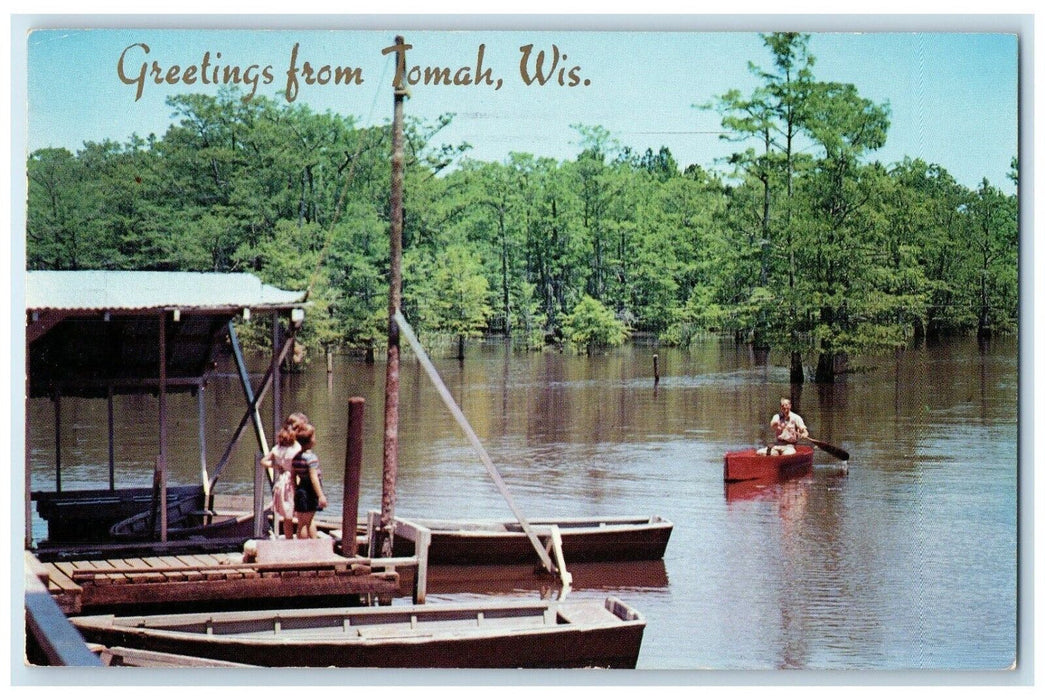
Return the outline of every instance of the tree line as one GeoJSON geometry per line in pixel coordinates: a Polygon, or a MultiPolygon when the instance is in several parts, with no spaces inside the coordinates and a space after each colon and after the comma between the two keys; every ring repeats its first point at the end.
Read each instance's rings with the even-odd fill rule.
{"type": "MultiPolygon", "coordinates": [[[[789,356],[793,381],[801,381],[808,366],[818,381],[831,381],[850,356],[901,347],[913,340],[974,332],[982,338],[1016,329],[1018,296],[1018,201],[985,180],[970,190],[937,165],[911,156],[888,166],[872,159],[888,136],[889,107],[863,98],[854,85],[816,80],[806,34],[763,34],[770,67],[751,66],[759,84],[749,95],[733,90],[695,108],[716,112],[736,150],[720,170],[677,163],[669,149],[633,151],[600,126],[576,124],[580,153],[566,162],[517,152],[497,163],[473,160],[467,143],[442,144],[438,135],[453,117],[407,122],[404,207],[403,312],[420,332],[460,339],[498,331],[525,348],[563,341],[586,349],[623,342],[633,332],[651,333],[665,343],[685,344],[702,332],[728,333],[762,351],[777,350],[789,356]]],[[[311,345],[375,351],[387,330],[389,126],[360,127],[353,118],[260,97],[245,102],[231,89],[213,96],[188,94],[168,98],[175,120],[163,136],[87,143],[78,151],[44,148],[28,156],[27,264],[30,269],[109,269],[247,271],[285,289],[308,289],[312,305],[303,339],[311,345]]]]}

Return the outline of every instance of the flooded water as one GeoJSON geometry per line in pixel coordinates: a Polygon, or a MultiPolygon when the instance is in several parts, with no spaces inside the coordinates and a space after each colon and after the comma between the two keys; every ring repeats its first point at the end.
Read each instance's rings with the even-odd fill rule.
{"type": "MultiPolygon", "coordinates": [[[[1017,630],[1017,344],[1012,338],[981,351],[974,342],[960,341],[865,361],[865,369],[828,388],[807,383],[793,401],[815,438],[846,448],[852,455],[847,466],[818,450],[813,474],[780,484],[727,489],[722,479],[723,452],[763,442],[780,396],[793,393],[781,358],[759,367],[747,351],[727,341],[709,340],[688,350],[634,346],[591,358],[556,353],[510,353],[498,341],[472,345],[464,362],[436,357],[437,366],[526,516],[659,515],[675,523],[664,561],[634,565],[570,567],[576,582],[570,598],[620,597],[647,617],[640,669],[885,669],[906,670],[1005,669],[1015,662],[1017,630]],[[653,385],[653,353],[659,354],[660,385],[653,385]]],[[[402,369],[400,460],[396,515],[433,518],[511,518],[511,512],[417,362],[407,354],[402,369]]],[[[380,508],[384,367],[338,357],[330,377],[319,359],[304,373],[285,378],[284,408],[308,412],[316,427],[331,516],[340,517],[348,399],[358,394],[367,400],[361,511],[380,508]]],[[[62,488],[105,487],[108,477],[105,401],[62,401],[62,488]]],[[[156,399],[121,397],[117,399],[117,485],[149,485],[156,451],[156,399]]],[[[200,470],[196,398],[172,397],[172,484],[198,483],[200,470]]],[[[213,380],[206,393],[208,464],[215,464],[244,407],[238,379],[213,380]]],[[[45,399],[30,402],[33,488],[53,489],[53,405],[45,399]]],[[[489,595],[535,598],[541,586],[523,575],[520,580],[434,581],[430,601],[489,595]]],[[[255,442],[248,432],[218,485],[225,492],[250,493],[255,442]]]]}

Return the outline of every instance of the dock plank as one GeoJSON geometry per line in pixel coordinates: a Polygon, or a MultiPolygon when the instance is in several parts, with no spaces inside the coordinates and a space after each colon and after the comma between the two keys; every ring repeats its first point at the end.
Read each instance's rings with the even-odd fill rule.
{"type": "Polygon", "coordinates": [[[108,560],[113,566],[122,572],[131,580],[135,582],[161,582],[168,579],[164,574],[141,570],[153,568],[147,560],[139,558],[128,558],[119,560],[108,560]]]}
{"type": "Polygon", "coordinates": [[[53,567],[65,575],[71,580],[72,578],[73,572],[76,568],[73,562],[55,562],[48,565],[53,567]]]}
{"type": "Polygon", "coordinates": [[[70,592],[77,592],[81,590],[81,586],[75,582],[59,568],[48,565],[46,569],[48,576],[48,586],[49,590],[54,589],[70,592]]]}
{"type": "Polygon", "coordinates": [[[200,569],[200,565],[196,562],[192,561],[188,555],[177,555],[179,556],[167,557],[172,560],[172,566],[179,566],[184,568],[185,576],[185,581],[192,582],[203,580],[204,576],[200,569]]]}
{"type": "Polygon", "coordinates": [[[194,555],[200,560],[206,562],[211,566],[217,566],[226,565],[230,563],[241,563],[242,559],[237,556],[238,562],[234,562],[232,557],[227,554],[218,555],[205,553],[205,554],[194,555]]]}
{"type": "Polygon", "coordinates": [[[74,562],[74,574],[72,578],[75,581],[79,580],[75,573],[78,571],[95,574],[90,580],[95,585],[99,585],[122,584],[131,581],[127,576],[117,570],[116,567],[106,560],[83,560],[74,562]]]}
{"type": "Polygon", "coordinates": [[[247,577],[258,577],[257,572],[249,567],[231,567],[242,562],[230,562],[230,558],[236,558],[227,555],[217,556],[204,554],[179,556],[187,564],[193,567],[190,576],[194,580],[206,580],[210,581],[239,579],[247,577]]]}
{"type": "Polygon", "coordinates": [[[157,569],[161,569],[166,579],[173,582],[179,582],[188,580],[188,573],[185,565],[174,557],[168,556],[157,556],[150,557],[145,560],[150,566],[157,569]]]}
{"type": "Polygon", "coordinates": [[[178,558],[182,560],[187,564],[197,569],[206,569],[211,568],[217,565],[217,560],[207,555],[203,555],[181,554],[178,558]]]}

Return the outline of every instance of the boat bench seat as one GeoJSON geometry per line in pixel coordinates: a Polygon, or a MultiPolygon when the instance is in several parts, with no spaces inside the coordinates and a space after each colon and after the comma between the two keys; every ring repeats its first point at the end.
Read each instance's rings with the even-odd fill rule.
{"type": "Polygon", "coordinates": [[[557,622],[582,625],[604,623],[609,620],[613,619],[613,615],[609,611],[602,607],[590,606],[579,606],[572,607],[567,610],[560,609],[557,613],[557,622]]]}

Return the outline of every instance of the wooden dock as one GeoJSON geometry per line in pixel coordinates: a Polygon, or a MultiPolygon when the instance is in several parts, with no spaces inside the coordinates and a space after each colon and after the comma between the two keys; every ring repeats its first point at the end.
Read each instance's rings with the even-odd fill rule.
{"type": "Polygon", "coordinates": [[[135,558],[91,559],[42,563],[30,557],[33,570],[65,614],[77,614],[96,609],[111,610],[133,606],[210,603],[236,601],[261,604],[270,601],[302,603],[312,599],[337,597],[371,601],[389,602],[399,592],[400,578],[395,566],[363,558],[333,557],[310,561],[245,562],[242,552],[225,554],[184,554],[135,558]]]}

